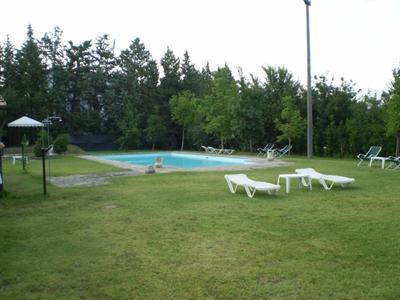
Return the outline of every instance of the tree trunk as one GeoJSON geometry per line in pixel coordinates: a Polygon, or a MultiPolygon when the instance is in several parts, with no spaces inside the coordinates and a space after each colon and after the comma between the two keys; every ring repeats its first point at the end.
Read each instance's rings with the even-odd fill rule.
{"type": "Polygon", "coordinates": [[[252,139],[250,139],[249,142],[249,148],[250,152],[254,152],[253,151],[252,139]]]}
{"type": "Polygon", "coordinates": [[[152,151],[156,150],[155,149],[155,143],[153,143],[152,146],[152,151]]]}
{"type": "Polygon", "coordinates": [[[184,145],[185,131],[183,127],[182,129],[182,138],[181,147],[181,151],[183,151],[184,145]]]}
{"type": "Polygon", "coordinates": [[[220,139],[221,143],[221,149],[225,148],[224,147],[224,143],[222,135],[221,135],[220,139]]]}
{"type": "Polygon", "coordinates": [[[397,135],[396,138],[396,154],[394,155],[399,156],[400,150],[400,135],[397,135]]]}
{"type": "Polygon", "coordinates": [[[288,154],[290,155],[291,151],[291,137],[288,138],[289,146],[289,150],[288,154]]]}

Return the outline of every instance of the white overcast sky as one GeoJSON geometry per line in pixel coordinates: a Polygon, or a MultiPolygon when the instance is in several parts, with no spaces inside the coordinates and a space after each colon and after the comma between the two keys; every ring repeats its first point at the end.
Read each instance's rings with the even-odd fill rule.
{"type": "MultiPolygon", "coordinates": [[[[18,49],[26,38],[27,24],[32,24],[36,38],[40,38],[46,32],[51,32],[56,25],[60,26],[64,33],[64,42],[71,40],[76,43],[107,33],[115,40],[117,49],[125,49],[134,38],[139,37],[158,62],[169,46],[180,58],[187,49],[193,62],[200,70],[209,60],[212,70],[226,63],[235,71],[240,66],[246,75],[251,73],[262,78],[261,66],[286,66],[302,84],[306,84],[306,39],[305,6],[303,0],[118,0],[109,1],[99,0],[6,0],[1,2],[0,39],[4,43],[7,33],[18,49]]],[[[312,75],[327,74],[336,78],[352,79],[363,92],[386,90],[392,78],[392,69],[400,67],[400,0],[313,0],[310,8],[311,24],[311,45],[312,75]]]]}

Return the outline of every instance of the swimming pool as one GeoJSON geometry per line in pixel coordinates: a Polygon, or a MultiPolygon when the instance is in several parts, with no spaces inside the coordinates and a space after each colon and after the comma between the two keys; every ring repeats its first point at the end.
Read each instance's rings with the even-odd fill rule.
{"type": "Polygon", "coordinates": [[[185,154],[170,152],[159,152],[161,153],[141,154],[117,155],[109,155],[101,156],[103,159],[115,161],[123,163],[130,164],[148,166],[153,164],[156,157],[162,157],[164,166],[169,167],[167,166],[185,169],[200,168],[212,167],[233,166],[251,164],[248,160],[239,158],[218,157],[202,155],[189,154],[185,154]]]}

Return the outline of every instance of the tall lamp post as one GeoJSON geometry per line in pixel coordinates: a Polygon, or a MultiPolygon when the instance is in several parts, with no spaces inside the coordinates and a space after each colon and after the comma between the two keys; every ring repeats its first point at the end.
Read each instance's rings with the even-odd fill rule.
{"type": "Polygon", "coordinates": [[[312,103],[311,82],[311,65],[310,42],[310,33],[309,10],[309,6],[311,6],[311,0],[303,0],[306,6],[307,38],[307,157],[310,158],[313,156],[313,132],[312,109],[312,103]]]}

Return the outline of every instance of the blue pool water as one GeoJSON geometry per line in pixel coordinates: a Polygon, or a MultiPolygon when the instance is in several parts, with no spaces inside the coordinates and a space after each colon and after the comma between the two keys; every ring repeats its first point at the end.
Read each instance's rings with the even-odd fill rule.
{"type": "Polygon", "coordinates": [[[101,157],[104,159],[111,160],[129,164],[143,165],[145,166],[152,165],[154,162],[156,157],[163,157],[163,166],[170,166],[180,168],[193,168],[214,167],[227,166],[244,165],[249,163],[246,159],[234,158],[220,157],[200,155],[189,154],[185,154],[166,152],[167,153],[161,152],[163,153],[140,154],[118,155],[106,155],[101,157]]]}

